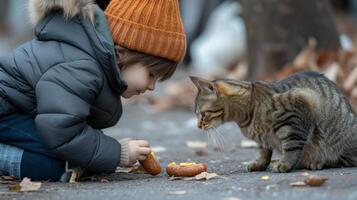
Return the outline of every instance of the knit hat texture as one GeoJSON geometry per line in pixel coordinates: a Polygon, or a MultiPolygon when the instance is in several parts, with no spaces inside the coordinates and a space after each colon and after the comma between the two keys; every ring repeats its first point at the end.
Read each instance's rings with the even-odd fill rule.
{"type": "Polygon", "coordinates": [[[105,11],[114,42],[119,45],[132,50],[168,59],[177,63],[182,61],[186,51],[186,38],[179,10],[179,5],[178,0],[112,0],[105,11]]]}

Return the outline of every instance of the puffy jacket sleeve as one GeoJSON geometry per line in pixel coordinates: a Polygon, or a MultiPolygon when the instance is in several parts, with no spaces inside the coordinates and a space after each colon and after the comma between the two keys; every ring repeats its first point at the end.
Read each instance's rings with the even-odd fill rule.
{"type": "Polygon", "coordinates": [[[100,173],[113,173],[120,160],[121,147],[118,141],[106,135],[100,130],[94,129],[86,123],[86,119],[90,112],[90,107],[101,88],[103,79],[99,68],[91,61],[85,60],[75,61],[75,62],[60,64],[53,67],[43,74],[36,86],[37,110],[38,114],[35,120],[38,132],[44,143],[59,157],[72,163],[100,173]]]}

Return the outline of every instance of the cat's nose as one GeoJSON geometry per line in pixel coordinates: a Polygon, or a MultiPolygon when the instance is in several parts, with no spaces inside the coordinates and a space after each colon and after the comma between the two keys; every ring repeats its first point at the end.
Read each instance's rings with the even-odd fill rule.
{"type": "Polygon", "coordinates": [[[202,126],[199,122],[198,127],[200,129],[202,129],[202,126]]]}
{"type": "Polygon", "coordinates": [[[202,123],[198,123],[198,128],[203,129],[207,126],[206,125],[203,121],[202,123]]]}
{"type": "Polygon", "coordinates": [[[198,124],[198,128],[201,129],[202,129],[204,125],[202,125],[204,124],[199,122],[198,124]]]}

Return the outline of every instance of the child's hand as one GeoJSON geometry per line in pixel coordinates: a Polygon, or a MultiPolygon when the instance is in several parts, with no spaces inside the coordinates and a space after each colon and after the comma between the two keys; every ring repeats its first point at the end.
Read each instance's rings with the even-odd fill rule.
{"type": "Polygon", "coordinates": [[[130,165],[136,164],[137,160],[145,160],[146,156],[151,152],[150,146],[148,142],[144,140],[130,140],[129,143],[129,161],[130,165]]]}

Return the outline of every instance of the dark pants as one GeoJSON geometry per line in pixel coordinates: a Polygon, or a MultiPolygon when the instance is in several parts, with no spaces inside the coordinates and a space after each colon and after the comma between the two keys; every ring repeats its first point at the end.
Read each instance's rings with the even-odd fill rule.
{"type": "Polygon", "coordinates": [[[0,118],[0,143],[14,146],[24,150],[21,162],[21,177],[27,177],[33,180],[46,180],[57,181],[65,171],[65,161],[59,159],[46,147],[38,136],[35,124],[34,119],[31,115],[13,114],[0,118]]]}

